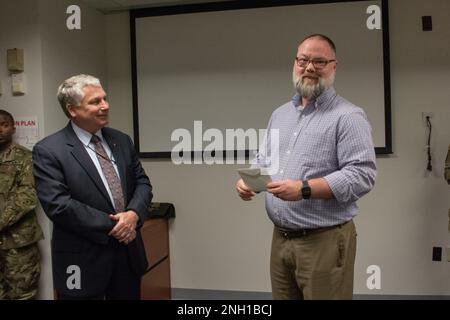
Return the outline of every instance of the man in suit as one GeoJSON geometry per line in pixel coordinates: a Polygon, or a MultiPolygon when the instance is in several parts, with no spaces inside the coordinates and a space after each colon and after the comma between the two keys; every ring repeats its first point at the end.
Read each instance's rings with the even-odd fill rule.
{"type": "Polygon", "coordinates": [[[140,299],[140,281],[148,266],[141,236],[139,230],[145,220],[146,210],[152,199],[152,186],[139,161],[130,138],[123,133],[107,127],[109,107],[105,93],[98,79],[88,75],[77,75],[66,80],[60,85],[57,96],[63,110],[70,120],[66,127],[40,141],[33,149],[33,163],[38,197],[46,214],[53,221],[52,252],[53,278],[57,299],[140,299]]]}

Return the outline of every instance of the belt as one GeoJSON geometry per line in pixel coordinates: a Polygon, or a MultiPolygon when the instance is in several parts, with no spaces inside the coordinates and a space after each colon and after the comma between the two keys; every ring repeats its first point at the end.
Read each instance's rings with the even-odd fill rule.
{"type": "Polygon", "coordinates": [[[281,236],[286,239],[290,239],[304,237],[313,234],[342,227],[346,224],[352,220],[350,220],[340,224],[332,226],[323,227],[307,229],[291,230],[285,229],[278,227],[276,227],[278,230],[281,236]]]}

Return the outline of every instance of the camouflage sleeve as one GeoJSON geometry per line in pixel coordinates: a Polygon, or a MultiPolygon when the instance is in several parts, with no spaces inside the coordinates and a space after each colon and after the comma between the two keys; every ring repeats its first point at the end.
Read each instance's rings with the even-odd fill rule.
{"type": "Polygon", "coordinates": [[[446,159],[445,166],[445,174],[444,172],[445,178],[450,185],[450,144],[449,147],[446,159]]]}
{"type": "Polygon", "coordinates": [[[16,183],[13,187],[6,200],[4,212],[0,216],[0,231],[14,224],[22,218],[26,214],[35,208],[37,204],[37,199],[32,168],[32,163],[31,152],[25,156],[17,178],[16,183]]]}

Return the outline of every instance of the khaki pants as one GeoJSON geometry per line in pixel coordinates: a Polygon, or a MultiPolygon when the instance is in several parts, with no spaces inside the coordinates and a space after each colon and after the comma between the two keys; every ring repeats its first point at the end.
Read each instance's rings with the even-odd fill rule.
{"type": "Polygon", "coordinates": [[[353,299],[353,286],[354,266],[356,250],[356,232],[354,222],[350,221],[342,226],[296,238],[288,239],[282,236],[278,228],[274,228],[272,243],[270,267],[273,298],[286,300],[303,299],[353,299]]]}

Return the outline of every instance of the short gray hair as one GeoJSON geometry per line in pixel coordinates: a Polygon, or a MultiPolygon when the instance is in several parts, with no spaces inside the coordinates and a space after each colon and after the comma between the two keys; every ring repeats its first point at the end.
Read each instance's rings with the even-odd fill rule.
{"type": "Polygon", "coordinates": [[[311,34],[303,39],[300,43],[300,45],[307,40],[313,38],[318,38],[324,41],[326,41],[336,56],[336,47],[334,42],[328,37],[322,34],[311,34]]]}
{"type": "Polygon", "coordinates": [[[84,97],[84,93],[83,88],[86,86],[96,86],[101,87],[100,80],[90,75],[81,74],[79,75],[73,76],[65,80],[59,87],[57,93],[57,98],[64,112],[69,119],[70,115],[67,109],[67,105],[79,105],[84,97]]]}

